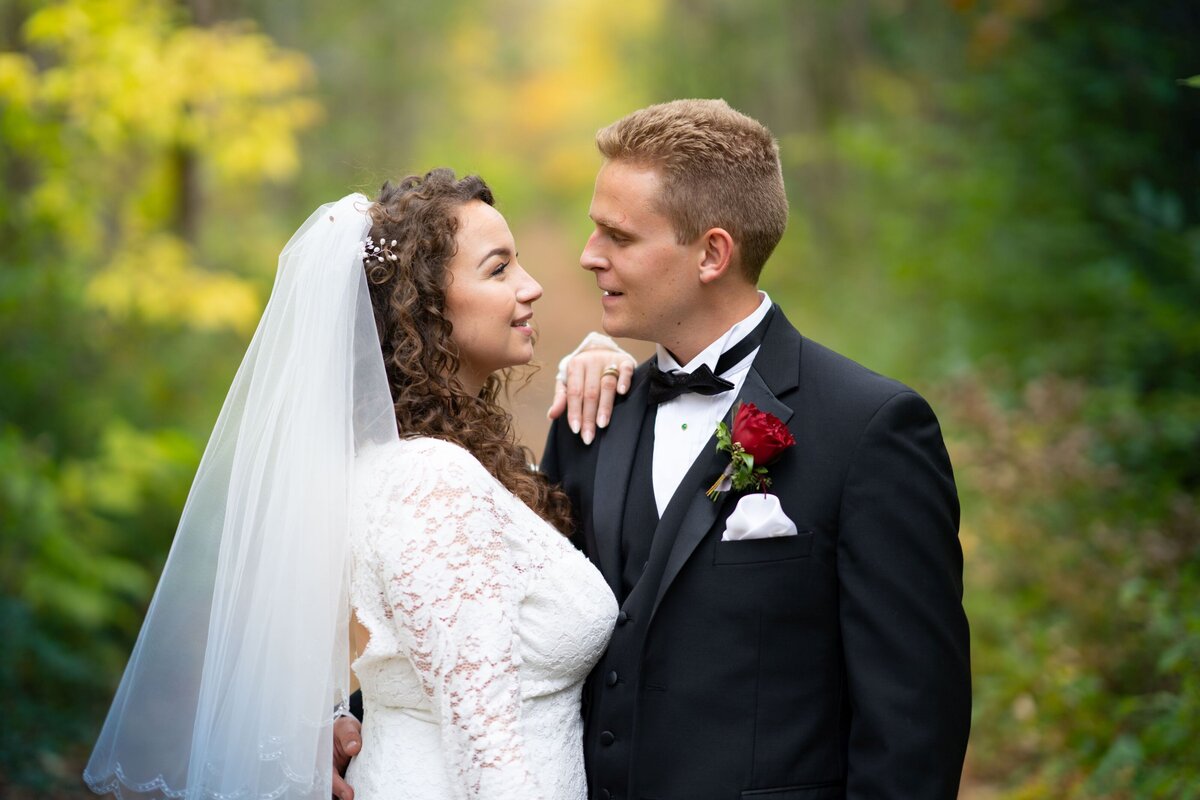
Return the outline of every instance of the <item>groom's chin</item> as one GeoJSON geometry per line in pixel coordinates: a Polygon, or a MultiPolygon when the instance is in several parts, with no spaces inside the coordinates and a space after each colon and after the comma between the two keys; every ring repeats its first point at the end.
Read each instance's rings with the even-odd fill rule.
{"type": "Polygon", "coordinates": [[[606,335],[613,337],[619,337],[626,338],[633,337],[629,330],[629,326],[622,321],[619,316],[607,310],[603,311],[600,323],[601,328],[606,335]]]}

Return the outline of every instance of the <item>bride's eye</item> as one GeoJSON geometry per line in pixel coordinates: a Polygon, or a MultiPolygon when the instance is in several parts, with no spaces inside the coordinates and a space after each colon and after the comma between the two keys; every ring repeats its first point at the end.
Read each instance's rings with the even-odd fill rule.
{"type": "Polygon", "coordinates": [[[500,275],[505,272],[505,271],[509,265],[509,262],[502,262],[490,273],[491,277],[495,277],[500,275]]]}

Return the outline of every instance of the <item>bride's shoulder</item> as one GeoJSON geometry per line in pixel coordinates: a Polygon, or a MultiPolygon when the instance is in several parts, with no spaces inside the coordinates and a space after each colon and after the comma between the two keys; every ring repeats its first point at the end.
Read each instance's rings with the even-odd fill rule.
{"type": "Polygon", "coordinates": [[[485,469],[475,456],[459,444],[442,439],[423,436],[400,440],[396,457],[414,469],[427,472],[431,467],[437,467],[441,470],[449,470],[453,473],[461,473],[467,476],[476,477],[487,474],[485,469]]]}
{"type": "Polygon", "coordinates": [[[436,483],[474,483],[487,480],[490,476],[479,461],[467,450],[455,443],[431,437],[413,437],[375,445],[359,455],[358,462],[365,484],[381,488],[436,483]]]}

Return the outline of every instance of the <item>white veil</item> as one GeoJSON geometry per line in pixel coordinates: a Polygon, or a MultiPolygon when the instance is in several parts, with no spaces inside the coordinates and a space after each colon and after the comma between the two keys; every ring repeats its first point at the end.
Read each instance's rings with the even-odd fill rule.
{"type": "Polygon", "coordinates": [[[361,259],[361,244],[370,228],[365,196],[354,194],[314,211],[283,249],[271,298],[230,390],[195,477],[163,574],[83,779],[95,791],[130,798],[185,798],[189,800],[260,800],[283,797],[328,800],[331,789],[333,712],[348,693],[348,544],[356,453],[367,445],[397,439],[395,420],[361,259]]]}

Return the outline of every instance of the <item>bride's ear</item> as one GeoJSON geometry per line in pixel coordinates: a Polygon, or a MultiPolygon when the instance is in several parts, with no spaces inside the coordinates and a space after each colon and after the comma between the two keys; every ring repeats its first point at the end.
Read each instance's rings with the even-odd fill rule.
{"type": "Polygon", "coordinates": [[[706,231],[700,238],[699,243],[703,249],[701,260],[699,264],[699,278],[701,283],[708,284],[723,277],[733,268],[735,243],[729,232],[722,228],[715,227],[706,231]]]}

